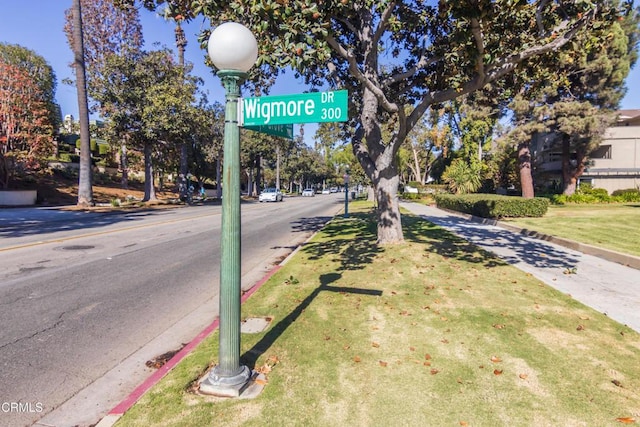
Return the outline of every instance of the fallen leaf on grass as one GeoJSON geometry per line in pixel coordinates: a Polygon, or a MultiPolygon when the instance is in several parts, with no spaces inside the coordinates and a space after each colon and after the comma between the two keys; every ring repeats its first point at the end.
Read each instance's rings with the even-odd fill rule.
{"type": "Polygon", "coordinates": [[[502,329],[506,326],[502,324],[494,324],[493,327],[497,329],[502,329]]]}
{"type": "Polygon", "coordinates": [[[620,381],[614,379],[613,381],[612,379],[612,383],[616,386],[622,388],[623,388],[623,386],[620,382],[620,381]]]}
{"type": "Polygon", "coordinates": [[[410,345],[409,350],[413,352],[414,350],[415,352],[415,347],[411,346],[410,345]]]}
{"type": "Polygon", "coordinates": [[[424,366],[431,366],[431,362],[429,361],[425,361],[424,364],[424,366]]]}
{"type": "Polygon", "coordinates": [[[427,360],[431,360],[431,358],[432,358],[430,354],[425,354],[425,359],[427,360]]]}
{"type": "Polygon", "coordinates": [[[502,374],[503,372],[503,370],[500,370],[496,369],[492,372],[495,373],[493,374],[497,376],[502,374]]]}
{"type": "Polygon", "coordinates": [[[361,358],[359,356],[355,356],[354,358],[354,362],[358,363],[361,362],[361,358]]]}
{"type": "Polygon", "coordinates": [[[528,377],[528,374],[521,373],[520,375],[519,373],[519,378],[524,380],[525,379],[529,378],[528,377]]]}
{"type": "Polygon", "coordinates": [[[376,342],[372,342],[372,347],[377,348],[381,347],[380,346],[380,344],[376,342]]]}
{"type": "Polygon", "coordinates": [[[269,382],[268,381],[264,379],[259,378],[255,380],[255,383],[259,385],[265,385],[269,382]]]}
{"type": "Polygon", "coordinates": [[[380,360],[379,363],[380,366],[383,367],[387,367],[388,363],[384,361],[380,360]]]}
{"type": "Polygon", "coordinates": [[[459,422],[460,426],[461,426],[465,427],[469,425],[468,424],[466,421],[461,421],[459,422]]]}
{"type": "Polygon", "coordinates": [[[621,418],[616,418],[616,422],[617,421],[624,424],[632,424],[636,422],[635,418],[631,417],[619,417],[621,418]]]}
{"type": "Polygon", "coordinates": [[[503,361],[499,358],[500,357],[495,356],[493,356],[492,355],[491,360],[493,363],[498,363],[503,361]]]}
{"type": "Polygon", "coordinates": [[[431,375],[435,375],[439,373],[439,370],[437,369],[431,369],[430,371],[431,375]]]}
{"type": "Polygon", "coordinates": [[[585,329],[586,328],[582,325],[578,325],[576,329],[577,331],[581,331],[585,329]]]}

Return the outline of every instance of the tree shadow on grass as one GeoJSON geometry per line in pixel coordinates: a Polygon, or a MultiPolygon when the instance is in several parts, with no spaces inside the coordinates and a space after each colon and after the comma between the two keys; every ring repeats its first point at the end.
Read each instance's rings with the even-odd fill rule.
{"type": "Polygon", "coordinates": [[[336,282],[342,277],[342,273],[329,273],[321,275],[319,279],[320,285],[316,288],[303,300],[289,314],[268,330],[266,334],[249,350],[241,356],[241,364],[248,366],[251,370],[255,368],[258,359],[279,339],[289,326],[291,326],[310,305],[321,292],[330,292],[347,293],[370,296],[382,296],[382,291],[378,290],[336,286],[332,286],[329,284],[336,282]]]}
{"type": "Polygon", "coordinates": [[[327,240],[316,240],[305,244],[301,251],[308,255],[309,259],[313,261],[325,259],[329,262],[339,262],[338,271],[363,269],[372,262],[375,257],[385,250],[376,244],[375,223],[372,219],[372,213],[358,213],[350,214],[349,218],[336,218],[324,228],[323,235],[327,236],[327,240]]]}
{"type": "Polygon", "coordinates": [[[407,222],[419,223],[412,227],[408,227],[405,235],[412,239],[426,243],[430,243],[435,252],[447,257],[452,257],[465,261],[482,263],[488,267],[510,264],[524,263],[533,267],[550,269],[559,268],[563,269],[572,268],[578,261],[578,257],[564,250],[560,250],[548,243],[541,240],[529,239],[525,235],[477,222],[455,215],[447,215],[435,218],[408,216],[407,222]],[[499,256],[493,253],[492,248],[501,254],[499,256]],[[446,230],[439,227],[445,227],[451,231],[446,230]]]}
{"type": "Polygon", "coordinates": [[[484,250],[476,245],[424,219],[417,216],[404,214],[403,217],[403,227],[405,240],[410,242],[419,243],[425,245],[425,251],[435,253],[447,258],[451,258],[466,262],[480,264],[488,268],[507,265],[507,263],[488,251],[484,250]]]}

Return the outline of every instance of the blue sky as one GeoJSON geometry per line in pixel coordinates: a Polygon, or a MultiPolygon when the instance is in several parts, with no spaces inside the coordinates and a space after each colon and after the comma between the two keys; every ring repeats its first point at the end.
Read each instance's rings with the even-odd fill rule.
{"type": "MultiPolygon", "coordinates": [[[[64,11],[71,6],[73,0],[0,0],[0,41],[19,45],[29,48],[45,58],[53,68],[58,82],[56,97],[63,114],[71,114],[77,117],[77,98],[75,87],[63,84],[62,80],[73,76],[69,64],[72,60],[72,54],[63,31],[64,21],[64,11]]],[[[204,53],[198,45],[196,35],[202,27],[206,28],[208,25],[200,19],[185,26],[185,32],[188,42],[185,58],[194,65],[193,73],[204,80],[204,87],[209,93],[209,100],[223,102],[224,96],[220,82],[204,64],[204,53]]],[[[155,14],[142,9],[140,14],[145,42],[148,48],[156,42],[174,49],[174,26],[155,14]]],[[[621,109],[640,109],[640,66],[638,63],[627,79],[628,92],[621,104],[621,109]]],[[[277,84],[271,91],[272,95],[300,93],[308,89],[299,81],[295,81],[290,72],[284,78],[280,78],[277,84]]]]}

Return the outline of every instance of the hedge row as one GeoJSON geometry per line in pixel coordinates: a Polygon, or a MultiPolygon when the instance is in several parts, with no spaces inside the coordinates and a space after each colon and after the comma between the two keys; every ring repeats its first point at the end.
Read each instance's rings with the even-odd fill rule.
{"type": "Polygon", "coordinates": [[[486,218],[492,218],[496,219],[514,217],[543,217],[547,211],[549,204],[549,199],[539,197],[528,199],[520,197],[505,196],[492,194],[471,194],[461,195],[439,194],[435,196],[436,203],[439,208],[448,209],[486,218]]]}
{"type": "Polygon", "coordinates": [[[605,189],[593,188],[583,183],[578,190],[574,194],[569,196],[563,194],[550,196],[552,203],[557,204],[566,204],[570,203],[581,204],[604,203],[619,203],[640,202],[640,190],[635,188],[616,190],[610,196],[605,189]]]}

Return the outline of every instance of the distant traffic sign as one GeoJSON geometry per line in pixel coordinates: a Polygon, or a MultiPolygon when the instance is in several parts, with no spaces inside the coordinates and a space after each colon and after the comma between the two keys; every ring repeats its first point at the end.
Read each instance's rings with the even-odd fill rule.
{"type": "Polygon", "coordinates": [[[240,125],[245,127],[271,125],[302,123],[337,122],[348,121],[348,90],[316,92],[283,96],[272,96],[243,98],[241,104],[240,125]]]}
{"type": "Polygon", "coordinates": [[[292,140],[293,138],[293,124],[289,124],[287,125],[274,125],[252,126],[243,126],[247,129],[276,136],[292,140]]]}

